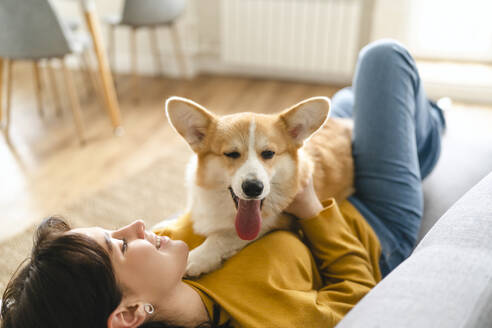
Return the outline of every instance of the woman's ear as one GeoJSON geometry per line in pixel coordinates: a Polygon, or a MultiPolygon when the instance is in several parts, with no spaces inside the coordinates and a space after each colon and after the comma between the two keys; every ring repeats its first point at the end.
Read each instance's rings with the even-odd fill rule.
{"type": "Polygon", "coordinates": [[[325,121],[327,120],[330,109],[330,100],[326,97],[313,97],[300,102],[279,114],[279,118],[284,124],[287,133],[292,139],[297,147],[301,147],[306,139],[308,138],[324,125],[325,121]]]}
{"type": "Polygon", "coordinates": [[[168,119],[173,128],[186,140],[194,152],[200,152],[205,150],[205,140],[215,119],[214,115],[198,104],[188,99],[174,96],[166,100],[165,108],[168,119]]]}
{"type": "Polygon", "coordinates": [[[108,319],[107,326],[109,328],[133,328],[137,327],[143,323],[146,317],[146,313],[143,309],[143,305],[139,304],[132,306],[125,306],[121,304],[111,313],[108,319]]]}

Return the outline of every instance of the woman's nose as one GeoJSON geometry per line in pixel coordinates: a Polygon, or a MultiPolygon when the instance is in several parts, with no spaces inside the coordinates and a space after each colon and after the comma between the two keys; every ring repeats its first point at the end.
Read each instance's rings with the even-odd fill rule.
{"type": "Polygon", "coordinates": [[[117,235],[129,239],[145,239],[145,223],[141,220],[137,220],[117,231],[117,235]]]}
{"type": "Polygon", "coordinates": [[[138,238],[141,239],[145,239],[145,224],[143,220],[136,220],[131,224],[131,228],[135,234],[137,239],[138,238]]]}

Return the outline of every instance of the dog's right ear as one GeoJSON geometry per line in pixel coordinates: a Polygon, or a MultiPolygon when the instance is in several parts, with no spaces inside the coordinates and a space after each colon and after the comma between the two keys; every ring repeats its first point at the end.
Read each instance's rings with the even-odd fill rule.
{"type": "Polygon", "coordinates": [[[170,123],[173,127],[188,143],[194,152],[201,152],[204,148],[204,141],[206,140],[207,134],[211,125],[215,120],[214,115],[198,104],[188,99],[174,96],[167,99],[165,105],[166,114],[170,123]]]}
{"type": "Polygon", "coordinates": [[[293,140],[297,147],[301,147],[306,139],[313,135],[316,131],[322,127],[328,118],[330,107],[330,100],[326,97],[313,97],[303,101],[280,113],[279,117],[284,124],[288,134],[293,140]]]}

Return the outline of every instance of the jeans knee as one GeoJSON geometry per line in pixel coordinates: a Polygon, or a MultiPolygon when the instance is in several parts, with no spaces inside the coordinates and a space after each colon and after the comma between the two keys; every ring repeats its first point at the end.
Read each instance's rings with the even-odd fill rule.
{"type": "Polygon", "coordinates": [[[359,55],[359,65],[375,65],[375,67],[383,68],[403,62],[413,64],[413,60],[407,49],[402,44],[395,40],[391,39],[381,39],[365,46],[361,51],[359,55]]]}

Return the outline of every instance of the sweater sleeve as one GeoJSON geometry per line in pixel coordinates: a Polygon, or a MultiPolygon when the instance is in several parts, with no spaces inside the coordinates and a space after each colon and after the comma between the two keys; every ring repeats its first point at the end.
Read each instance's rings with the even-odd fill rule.
{"type": "Polygon", "coordinates": [[[195,233],[193,229],[193,223],[191,220],[189,212],[181,216],[175,221],[174,221],[162,228],[154,230],[157,235],[164,236],[164,235],[174,240],[181,240],[185,242],[188,246],[190,250],[194,249],[202,243],[205,239],[205,237],[201,235],[195,233]]]}
{"type": "Polygon", "coordinates": [[[330,199],[323,203],[324,208],[316,217],[299,221],[307,243],[314,257],[323,280],[322,286],[318,291],[317,302],[330,307],[337,322],[377,283],[369,252],[348,225],[341,213],[335,200],[330,199]]]}

